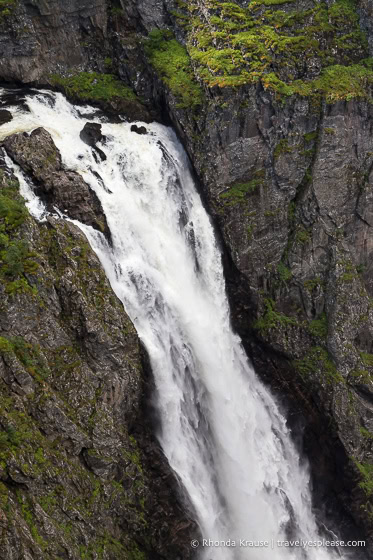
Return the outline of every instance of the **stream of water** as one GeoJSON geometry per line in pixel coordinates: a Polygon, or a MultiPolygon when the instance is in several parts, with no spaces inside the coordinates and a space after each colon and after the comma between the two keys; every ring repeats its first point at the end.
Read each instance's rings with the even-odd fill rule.
{"type": "MultiPolygon", "coordinates": [[[[187,158],[173,131],[158,124],[145,125],[149,133],[142,135],[131,132],[129,123],[110,124],[89,108],[73,107],[60,93],[40,92],[26,97],[28,111],[19,106],[10,107],[14,120],[1,127],[1,136],[42,127],[50,132],[67,168],[78,172],[99,197],[112,235],[111,247],[102,234],[83,224],[78,224],[101,261],[114,291],[121,300],[149,354],[156,387],[154,398],[160,420],[158,438],[172,468],[176,472],[193,507],[204,539],[225,542],[226,546],[199,546],[202,560],[326,560],[340,556],[331,549],[323,547],[287,548],[276,542],[291,539],[320,540],[312,508],[307,466],[303,464],[291,438],[285,419],[271,394],[261,383],[247,359],[238,336],[232,331],[220,253],[211,223],[194,185],[187,158]],[[102,132],[107,139],[98,146],[107,157],[102,162],[80,138],[79,134],[87,120],[102,123],[102,132]],[[268,541],[268,546],[239,545],[241,541],[268,541]],[[235,547],[227,545],[228,540],[237,542],[235,547]]],[[[21,185],[21,191],[35,217],[41,220],[45,209],[15,166],[21,185]]]]}

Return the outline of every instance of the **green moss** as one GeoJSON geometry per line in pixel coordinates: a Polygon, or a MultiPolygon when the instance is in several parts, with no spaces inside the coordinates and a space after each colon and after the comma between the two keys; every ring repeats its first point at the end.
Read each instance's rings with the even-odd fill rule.
{"type": "Polygon", "coordinates": [[[152,65],[175,96],[179,101],[178,105],[182,108],[192,107],[193,108],[201,105],[203,97],[202,90],[196,81],[191,66],[190,59],[186,50],[173,36],[169,31],[153,30],[149,35],[145,45],[145,51],[152,65]]]}
{"type": "Polygon", "coordinates": [[[324,95],[327,101],[331,103],[340,100],[350,100],[356,98],[371,98],[370,87],[373,83],[373,70],[362,64],[355,64],[350,66],[335,65],[324,69],[320,77],[309,83],[309,94],[318,93],[324,95]]]}
{"type": "Polygon", "coordinates": [[[143,472],[140,451],[138,444],[134,436],[129,436],[129,440],[131,445],[131,449],[127,451],[123,451],[123,455],[130,460],[130,462],[136,466],[138,471],[142,474],[143,472]]]}
{"type": "Polygon", "coordinates": [[[338,372],[327,351],[323,348],[319,346],[314,347],[302,358],[293,362],[296,369],[305,378],[316,374],[320,371],[325,377],[328,383],[343,383],[344,381],[342,375],[338,372]]]}
{"type": "Polygon", "coordinates": [[[357,368],[352,371],[350,375],[360,383],[361,382],[365,383],[369,383],[373,380],[369,371],[365,369],[364,369],[357,368]]]}
{"type": "Polygon", "coordinates": [[[306,290],[310,293],[311,293],[317,288],[321,287],[323,284],[323,283],[320,277],[318,276],[315,277],[310,279],[305,280],[303,284],[306,290]]]}
{"type": "Polygon", "coordinates": [[[324,2],[316,2],[314,7],[304,11],[280,8],[282,4],[292,5],[290,0],[265,0],[250,3],[246,8],[235,2],[223,2],[211,0],[202,14],[196,0],[192,0],[186,4],[179,4],[178,20],[185,28],[188,34],[187,46],[192,59],[196,62],[198,75],[209,87],[238,87],[244,84],[253,84],[260,80],[265,87],[279,96],[289,96],[296,95],[318,97],[325,96],[330,103],[339,99],[370,98],[370,86],[373,81],[371,62],[367,62],[368,46],[365,34],[360,31],[355,2],[347,0],[336,0],[330,7],[324,2]],[[304,79],[304,67],[316,59],[320,62],[321,74],[310,80],[304,79]]]}
{"type": "Polygon", "coordinates": [[[373,354],[362,352],[361,351],[360,356],[364,365],[373,367],[373,354]]]}
{"type": "Polygon", "coordinates": [[[280,279],[283,283],[285,283],[289,282],[292,277],[292,273],[290,269],[282,262],[280,262],[277,267],[277,271],[280,279]]]}
{"type": "Polygon", "coordinates": [[[47,548],[47,544],[45,540],[41,537],[35,524],[34,515],[32,508],[31,502],[27,497],[22,494],[20,490],[17,490],[16,493],[18,501],[20,505],[22,515],[26,522],[30,530],[30,532],[35,542],[44,550],[47,548]]]}
{"type": "Polygon", "coordinates": [[[247,227],[246,232],[247,230],[247,238],[248,242],[250,242],[252,238],[254,229],[254,225],[253,224],[249,224],[247,227]]]}
{"type": "Polygon", "coordinates": [[[309,142],[311,142],[317,139],[318,135],[318,131],[314,131],[309,133],[304,134],[304,141],[308,143],[309,142]]]}
{"type": "Polygon", "coordinates": [[[272,5],[278,5],[294,3],[297,0],[257,0],[259,4],[262,4],[267,6],[272,5]]]}
{"type": "Polygon", "coordinates": [[[321,338],[326,338],[328,330],[328,323],[326,313],[322,313],[322,315],[317,319],[315,319],[310,322],[308,327],[310,332],[314,337],[321,338]]]}
{"type": "Polygon", "coordinates": [[[39,502],[44,511],[48,514],[51,515],[56,508],[58,504],[58,499],[57,494],[55,489],[51,491],[46,495],[39,497],[39,502]]]}
{"type": "Polygon", "coordinates": [[[220,194],[220,199],[224,202],[225,206],[234,206],[243,202],[246,200],[248,195],[255,192],[259,186],[263,184],[263,178],[255,178],[245,183],[236,183],[228,188],[229,189],[220,194]]]}
{"type": "Polygon", "coordinates": [[[296,325],[297,321],[293,318],[287,316],[282,313],[277,312],[275,308],[275,302],[270,298],[264,300],[266,310],[262,317],[259,318],[254,324],[254,328],[264,333],[271,329],[276,328],[286,327],[292,325],[296,325]]]}
{"type": "Polygon", "coordinates": [[[2,18],[11,15],[12,11],[13,11],[17,4],[17,0],[0,0],[0,23],[2,18]]]}
{"type": "Polygon", "coordinates": [[[303,229],[302,229],[296,232],[295,239],[297,243],[302,244],[308,243],[310,241],[311,237],[309,232],[303,229]]]}
{"type": "Polygon", "coordinates": [[[274,150],[274,158],[277,159],[282,155],[285,154],[290,153],[294,150],[288,145],[288,141],[287,139],[283,139],[279,141],[274,150]]]}
{"type": "Polygon", "coordinates": [[[363,437],[368,440],[373,440],[373,433],[368,430],[364,427],[360,427],[360,432],[363,437]]]}
{"type": "Polygon", "coordinates": [[[359,472],[362,479],[358,486],[362,489],[367,497],[371,497],[373,494],[373,465],[369,463],[360,463],[355,460],[355,464],[359,472]]]}
{"type": "Polygon", "coordinates": [[[46,379],[50,372],[42,356],[40,346],[31,344],[21,337],[13,337],[8,339],[0,336],[0,353],[6,353],[13,352],[17,358],[31,375],[38,379],[46,379]]]}
{"type": "Polygon", "coordinates": [[[138,99],[132,89],[125,85],[112,74],[102,74],[95,72],[81,72],[68,77],[64,77],[56,74],[50,76],[51,85],[59,86],[63,88],[67,95],[85,101],[109,101],[115,98],[119,98],[134,102],[138,99]]]}
{"type": "Polygon", "coordinates": [[[13,352],[13,346],[9,340],[5,338],[1,337],[0,338],[0,353],[9,353],[13,352]]]}

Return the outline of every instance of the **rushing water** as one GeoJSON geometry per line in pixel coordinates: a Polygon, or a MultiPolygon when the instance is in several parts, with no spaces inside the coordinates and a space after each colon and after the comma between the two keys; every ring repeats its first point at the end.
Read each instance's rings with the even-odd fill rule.
{"type": "MultiPolygon", "coordinates": [[[[146,125],[149,134],[142,136],[130,131],[129,123],[109,124],[101,120],[106,141],[99,146],[108,159],[97,162],[91,148],[81,141],[79,134],[93,109],[73,108],[62,95],[41,92],[27,97],[28,112],[13,106],[14,121],[1,127],[1,136],[42,126],[50,132],[61,153],[65,167],[79,172],[99,197],[112,235],[112,248],[100,233],[87,226],[79,224],[102,263],[114,290],[123,303],[149,353],[156,386],[155,400],[161,423],[158,437],[171,466],[178,476],[194,508],[204,538],[218,541],[237,540],[237,547],[200,547],[201,558],[205,560],[323,560],[335,557],[331,549],[310,547],[306,550],[277,546],[277,542],[292,538],[315,540],[319,538],[311,503],[308,474],[292,442],[285,420],[272,396],[257,378],[245,355],[238,337],[231,329],[220,254],[211,224],[194,185],[187,159],[172,130],[157,124],[146,125]],[[258,548],[238,546],[240,538],[250,541],[269,541],[269,546],[258,548]]],[[[19,173],[23,195],[28,201],[30,210],[40,219],[44,209],[19,173]]],[[[100,118],[91,115],[89,121],[100,122],[100,118]]]]}

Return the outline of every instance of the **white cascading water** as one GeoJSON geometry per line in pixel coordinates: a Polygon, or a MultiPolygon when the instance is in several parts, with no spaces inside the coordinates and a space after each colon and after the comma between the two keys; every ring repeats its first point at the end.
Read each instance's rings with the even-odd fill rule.
{"type": "MultiPolygon", "coordinates": [[[[276,542],[294,538],[314,541],[320,538],[312,511],[308,471],[301,463],[285,421],[274,399],[256,376],[245,355],[238,336],[232,332],[220,254],[211,224],[194,185],[186,156],[172,130],[158,124],[146,125],[148,135],[131,133],[129,123],[109,124],[103,118],[92,115],[96,110],[71,106],[60,93],[40,92],[26,97],[29,112],[12,106],[13,121],[1,127],[0,138],[15,132],[31,131],[40,125],[49,131],[61,153],[65,166],[79,173],[99,197],[112,235],[112,248],[101,234],[84,224],[79,224],[102,263],[114,290],[123,303],[149,353],[156,387],[155,400],[161,423],[159,440],[172,468],[177,474],[194,508],[203,538],[215,541],[236,540],[236,546],[199,546],[202,560],[325,560],[337,557],[331,548],[285,548],[276,542]],[[100,147],[107,157],[106,161],[96,161],[91,148],[81,141],[79,134],[87,120],[101,123],[106,140],[100,147]],[[239,539],[270,542],[268,547],[239,546],[239,539]]],[[[18,170],[22,191],[34,215],[40,219],[43,208],[18,170]]]]}

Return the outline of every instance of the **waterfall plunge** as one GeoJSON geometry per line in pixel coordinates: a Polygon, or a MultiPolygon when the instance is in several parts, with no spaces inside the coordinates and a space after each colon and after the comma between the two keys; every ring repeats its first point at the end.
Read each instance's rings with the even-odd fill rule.
{"type": "MultiPolygon", "coordinates": [[[[112,236],[111,248],[101,234],[89,227],[75,222],[85,234],[101,261],[114,291],[123,303],[149,353],[156,387],[155,401],[161,422],[159,440],[172,468],[177,474],[194,508],[203,538],[215,541],[236,540],[238,546],[200,547],[200,559],[205,560],[327,560],[337,557],[331,548],[286,548],[277,546],[277,541],[294,538],[314,541],[319,538],[312,510],[307,468],[302,466],[285,421],[274,399],[256,376],[245,355],[238,337],[231,329],[220,254],[211,224],[194,185],[187,159],[172,130],[157,124],[146,125],[149,133],[141,136],[131,132],[128,123],[112,124],[91,115],[90,121],[100,122],[107,141],[99,146],[108,159],[98,163],[89,147],[80,140],[79,133],[88,120],[86,115],[95,109],[74,108],[60,93],[41,92],[26,98],[29,112],[10,107],[15,120],[1,127],[1,136],[42,126],[49,131],[61,153],[65,166],[80,173],[100,199],[112,236]],[[240,539],[251,541],[268,541],[270,546],[258,548],[239,546],[240,539]]],[[[23,194],[32,213],[40,220],[43,211],[40,203],[18,170],[23,194]]]]}

